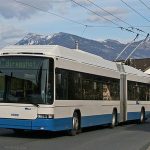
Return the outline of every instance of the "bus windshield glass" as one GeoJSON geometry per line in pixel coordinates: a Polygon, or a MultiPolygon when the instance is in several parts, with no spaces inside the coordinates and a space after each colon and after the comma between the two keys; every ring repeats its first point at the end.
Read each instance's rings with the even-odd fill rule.
{"type": "Polygon", "coordinates": [[[5,57],[0,57],[0,103],[15,103],[38,104],[52,104],[53,100],[53,60],[51,59],[39,57],[25,57],[21,56],[17,57],[18,56],[14,56],[12,57],[9,56],[5,57]]]}

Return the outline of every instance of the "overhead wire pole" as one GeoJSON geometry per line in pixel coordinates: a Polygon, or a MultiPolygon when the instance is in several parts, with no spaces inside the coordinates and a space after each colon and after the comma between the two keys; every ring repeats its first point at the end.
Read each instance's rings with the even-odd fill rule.
{"type": "Polygon", "coordinates": [[[126,46],[119,54],[114,61],[117,61],[118,59],[128,47],[132,45],[139,36],[139,34],[137,34],[135,38],[128,44],[126,46]]]}
{"type": "Polygon", "coordinates": [[[149,33],[148,33],[145,39],[140,42],[133,50],[130,54],[131,55],[127,55],[129,56],[125,59],[125,64],[126,62],[137,49],[139,47],[144,43],[146,42],[149,37],[149,33]]]}

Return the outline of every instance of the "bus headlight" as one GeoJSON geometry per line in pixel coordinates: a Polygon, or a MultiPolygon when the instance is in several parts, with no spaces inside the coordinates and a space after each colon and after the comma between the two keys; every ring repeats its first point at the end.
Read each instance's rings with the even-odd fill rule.
{"type": "Polygon", "coordinates": [[[46,119],[50,118],[54,118],[54,114],[38,114],[37,117],[39,118],[46,119]]]}

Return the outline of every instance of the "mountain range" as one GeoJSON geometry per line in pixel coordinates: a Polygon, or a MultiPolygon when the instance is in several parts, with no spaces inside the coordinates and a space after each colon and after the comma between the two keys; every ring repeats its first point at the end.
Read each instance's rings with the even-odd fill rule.
{"type": "MultiPolygon", "coordinates": [[[[57,33],[49,35],[44,35],[46,36],[30,33],[28,34],[15,45],[58,45],[66,47],[71,49],[75,49],[76,45],[76,41],[78,41],[79,49],[90,53],[98,55],[108,60],[114,60],[117,56],[124,48],[127,44],[120,43],[119,41],[108,39],[104,41],[99,41],[88,39],[71,34],[65,33],[59,32],[61,33],[57,33]]],[[[137,58],[135,59],[142,58],[150,58],[150,40],[148,40],[136,50],[136,52],[130,57],[133,58],[137,58]]],[[[137,41],[139,42],[135,42],[124,52],[120,58],[121,59],[125,59],[131,52],[141,41],[137,41]]]]}

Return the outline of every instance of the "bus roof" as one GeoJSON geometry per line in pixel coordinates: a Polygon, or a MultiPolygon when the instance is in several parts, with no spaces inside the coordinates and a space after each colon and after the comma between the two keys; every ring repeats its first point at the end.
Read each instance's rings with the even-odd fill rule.
{"type": "Polygon", "coordinates": [[[38,55],[40,54],[45,56],[49,56],[65,58],[67,59],[76,61],[92,65],[97,66],[99,66],[113,70],[116,70],[117,72],[117,68],[115,63],[104,59],[102,57],[86,52],[85,52],[81,50],[75,49],[71,49],[57,45],[17,45],[13,46],[9,46],[2,49],[1,54],[13,55],[18,54],[31,54],[38,55]]]}
{"type": "MultiPolygon", "coordinates": [[[[84,51],[76,49],[71,49],[57,45],[13,45],[15,46],[10,46],[3,48],[0,52],[1,52],[1,56],[8,55],[19,55],[24,54],[33,55],[37,56],[36,55],[50,56],[64,58],[66,59],[75,61],[93,66],[97,66],[108,69],[116,71],[119,71],[115,61],[114,62],[106,60],[101,57],[84,51]]],[[[124,71],[127,73],[131,74],[135,74],[139,76],[148,77],[150,77],[150,76],[143,72],[132,67],[124,65],[124,71]]]]}

